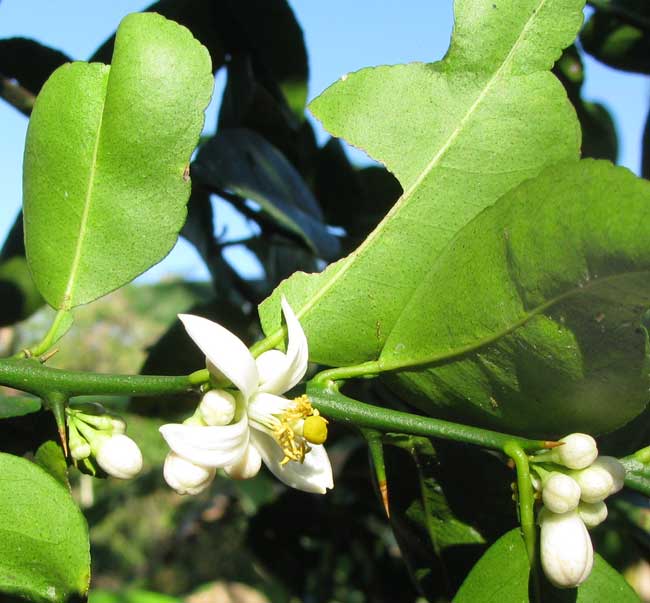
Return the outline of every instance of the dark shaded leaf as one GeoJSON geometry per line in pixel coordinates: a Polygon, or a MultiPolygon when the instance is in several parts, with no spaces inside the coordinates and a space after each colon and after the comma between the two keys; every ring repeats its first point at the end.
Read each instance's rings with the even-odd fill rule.
{"type": "Polygon", "coordinates": [[[62,52],[43,45],[33,39],[19,38],[0,39],[0,74],[17,81],[25,88],[35,95],[39,92],[44,83],[54,70],[63,64],[72,60],[62,52]]]}
{"type": "Polygon", "coordinates": [[[584,49],[597,59],[612,67],[627,71],[646,73],[650,73],[650,7],[645,0],[604,0],[597,3],[602,8],[593,14],[580,33],[580,41],[584,49]]]}
{"type": "Polygon", "coordinates": [[[584,101],[581,96],[581,92],[584,81],[584,71],[581,59],[576,47],[572,45],[564,51],[562,56],[556,64],[553,71],[563,84],[572,103],[576,110],[583,134],[581,151],[582,157],[590,157],[600,159],[607,159],[615,163],[618,155],[618,143],[614,121],[606,108],[601,104],[584,101]]]}
{"type": "Polygon", "coordinates": [[[317,202],[299,174],[280,152],[258,134],[249,130],[237,128],[221,130],[201,148],[193,165],[193,174],[202,184],[211,188],[216,192],[224,191],[256,202],[268,216],[272,217],[279,228],[298,237],[317,254],[326,259],[335,258],[339,251],[339,243],[336,237],[329,232],[322,220],[322,214],[317,202]]]}
{"type": "Polygon", "coordinates": [[[60,440],[47,440],[40,445],[36,451],[34,459],[37,464],[51,475],[60,483],[69,489],[68,470],[68,465],[60,440]]]}
{"type": "Polygon", "coordinates": [[[20,211],[15,221],[0,252],[0,326],[10,325],[28,317],[45,303],[32,278],[25,256],[25,252],[23,232],[23,215],[20,211]]]}

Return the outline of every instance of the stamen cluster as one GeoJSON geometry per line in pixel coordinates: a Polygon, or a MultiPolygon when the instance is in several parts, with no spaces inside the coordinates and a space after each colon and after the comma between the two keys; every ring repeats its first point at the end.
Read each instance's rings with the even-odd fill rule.
{"type": "Polygon", "coordinates": [[[531,468],[536,475],[533,479],[533,483],[543,502],[538,518],[541,529],[541,563],[546,576],[553,585],[562,588],[576,587],[587,579],[593,566],[593,546],[587,530],[600,524],[607,516],[607,507],[604,501],[607,497],[619,491],[623,487],[625,472],[623,465],[613,457],[599,456],[595,440],[590,435],[575,433],[561,439],[562,445],[533,457],[531,468]]]}

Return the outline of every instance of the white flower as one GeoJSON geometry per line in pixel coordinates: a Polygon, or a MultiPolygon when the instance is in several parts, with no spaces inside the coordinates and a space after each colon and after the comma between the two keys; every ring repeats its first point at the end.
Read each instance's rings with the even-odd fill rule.
{"type": "Polygon", "coordinates": [[[593,548],[589,534],[577,511],[575,510],[562,514],[553,513],[543,508],[540,514],[539,519],[541,526],[541,562],[545,574],[552,584],[560,588],[571,588],[577,586],[586,580],[590,573],[593,565],[593,548]]]}
{"type": "Polygon", "coordinates": [[[564,444],[552,450],[550,454],[554,461],[568,468],[577,470],[586,468],[594,462],[598,455],[598,451],[596,441],[590,435],[581,433],[573,433],[559,440],[564,444]]]}
{"type": "Polygon", "coordinates": [[[612,487],[608,495],[616,493],[623,488],[626,472],[625,468],[619,460],[610,456],[599,456],[593,464],[592,466],[597,466],[608,472],[612,479],[612,487]]]}
{"type": "Polygon", "coordinates": [[[143,460],[142,455],[140,450],[136,443],[130,438],[123,434],[110,435],[110,436],[99,433],[90,443],[93,454],[100,467],[109,475],[122,479],[129,479],[136,476],[142,470],[143,460]]]}
{"type": "Polygon", "coordinates": [[[281,395],[298,384],[306,372],[308,361],[307,341],[302,327],[284,297],[282,307],[287,327],[288,339],[286,354],[276,350],[267,351],[255,359],[240,339],[220,325],[201,317],[190,315],[179,316],[190,336],[206,356],[208,370],[217,381],[228,379],[236,388],[232,419],[224,410],[231,393],[217,389],[212,401],[203,400],[199,409],[200,421],[195,417],[186,424],[166,424],[159,429],[174,453],[189,462],[204,468],[222,468],[234,478],[247,478],[256,475],[262,462],[282,481],[292,487],[309,492],[323,493],[333,486],[331,466],[323,444],[326,437],[326,422],[311,405],[306,395],[290,401],[281,395]]]}
{"type": "Polygon", "coordinates": [[[577,507],[580,500],[581,492],[579,485],[574,479],[564,474],[557,472],[552,472],[544,483],[542,491],[542,500],[547,509],[555,513],[564,513],[571,511],[577,507]]]}

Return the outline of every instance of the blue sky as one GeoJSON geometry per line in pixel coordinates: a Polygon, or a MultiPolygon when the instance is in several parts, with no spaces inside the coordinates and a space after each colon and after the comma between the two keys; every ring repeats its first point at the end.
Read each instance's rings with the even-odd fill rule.
{"type": "MultiPolygon", "coordinates": [[[[452,0],[411,0],[406,4],[389,0],[357,1],[331,0],[324,2],[309,0],[289,0],[303,28],[310,60],[309,98],[312,98],[343,74],[371,65],[440,60],[447,49],[452,27],[452,0]]],[[[137,0],[112,0],[108,2],[77,0],[54,2],[43,0],[1,0],[0,5],[0,38],[15,36],[30,37],[65,52],[74,59],[86,60],[103,40],[113,33],[122,17],[128,13],[141,10],[152,2],[137,0]]],[[[618,162],[638,173],[640,164],[640,141],[650,90],[648,77],[620,73],[587,58],[585,96],[603,103],[612,111],[616,119],[621,150],[618,162]]],[[[0,233],[3,239],[21,204],[21,168],[26,119],[11,107],[0,101],[0,233]]],[[[189,244],[181,242],[167,258],[146,275],[148,281],[172,272],[199,279],[206,274],[197,255],[189,244]]],[[[214,105],[209,112],[206,124],[207,128],[214,128],[216,109],[214,105]]],[[[228,231],[236,234],[241,228],[241,224],[233,223],[228,231]]],[[[232,222],[235,218],[221,210],[222,219],[232,222]]],[[[354,153],[355,159],[362,160],[361,154],[354,153]]]]}

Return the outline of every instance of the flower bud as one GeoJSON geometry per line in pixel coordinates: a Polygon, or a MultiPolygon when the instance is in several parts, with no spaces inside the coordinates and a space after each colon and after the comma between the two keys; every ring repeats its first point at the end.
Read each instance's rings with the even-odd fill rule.
{"type": "Polygon", "coordinates": [[[122,479],[130,479],[136,475],[141,471],[143,463],[142,454],[136,443],[129,437],[123,434],[118,434],[109,436],[98,433],[91,443],[94,455],[99,466],[109,475],[122,479]]]}
{"type": "Polygon", "coordinates": [[[555,586],[559,588],[574,588],[586,580],[590,573],[593,565],[593,548],[590,537],[584,524],[575,510],[562,514],[555,514],[543,508],[540,513],[541,535],[541,542],[540,546],[542,567],[547,578],[555,586]]]}
{"type": "Polygon", "coordinates": [[[590,503],[580,502],[577,509],[581,519],[585,524],[587,528],[591,528],[595,527],[607,519],[608,511],[606,504],[602,501],[594,503],[590,503]]]}
{"type": "Polygon", "coordinates": [[[589,435],[580,433],[575,433],[564,437],[559,441],[565,443],[552,450],[551,455],[556,462],[568,468],[577,470],[586,468],[594,462],[598,455],[597,445],[594,439],[589,435]]]}
{"type": "Polygon", "coordinates": [[[206,489],[214,479],[216,472],[216,468],[208,468],[195,464],[172,452],[169,452],[165,460],[163,471],[164,478],[168,485],[179,494],[185,494],[194,495],[199,493],[206,489]]]}
{"type": "Polygon", "coordinates": [[[259,472],[261,465],[261,457],[255,446],[249,445],[242,456],[234,463],[224,468],[227,475],[233,479],[242,480],[252,478],[259,472]]]}
{"type": "Polygon", "coordinates": [[[599,456],[593,464],[592,467],[596,466],[600,467],[609,473],[612,478],[613,486],[609,493],[609,495],[613,494],[623,489],[626,472],[625,468],[619,460],[610,456],[599,456]]]}
{"type": "Polygon", "coordinates": [[[78,461],[85,459],[89,457],[91,453],[91,448],[89,444],[85,441],[80,441],[73,443],[69,441],[70,449],[70,454],[73,459],[78,461]]]}
{"type": "Polygon", "coordinates": [[[265,352],[256,359],[256,364],[260,383],[262,384],[270,380],[279,374],[281,374],[287,370],[287,356],[279,350],[272,349],[265,352]]]}
{"type": "Polygon", "coordinates": [[[199,405],[199,413],[206,425],[215,426],[222,426],[229,425],[235,416],[236,404],[234,396],[224,390],[214,389],[207,392],[203,397],[199,405]]]}
{"type": "Polygon", "coordinates": [[[567,475],[557,472],[552,472],[544,482],[542,493],[542,499],[544,504],[549,511],[556,513],[564,513],[571,511],[577,507],[580,500],[581,492],[579,485],[574,479],[567,475]]]}
{"type": "Polygon", "coordinates": [[[614,487],[614,481],[612,476],[606,468],[596,463],[580,471],[572,471],[571,475],[579,485],[581,492],[581,498],[584,502],[591,503],[595,503],[604,500],[612,491],[614,487]]]}

